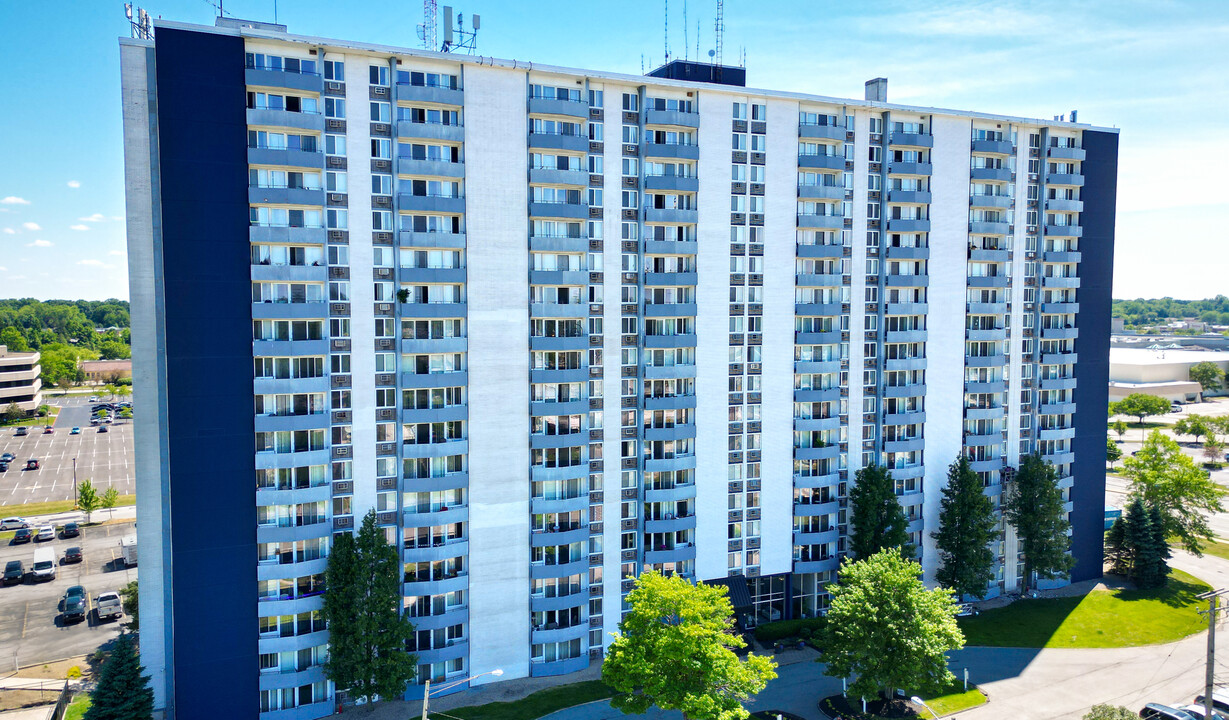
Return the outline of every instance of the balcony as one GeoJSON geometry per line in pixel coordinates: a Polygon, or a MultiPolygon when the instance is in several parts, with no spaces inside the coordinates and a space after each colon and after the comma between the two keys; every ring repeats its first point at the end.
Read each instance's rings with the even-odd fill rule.
{"type": "Polygon", "coordinates": [[[884,360],[884,370],[891,372],[897,371],[924,370],[927,366],[927,359],[924,357],[907,357],[903,358],[888,358],[884,360]]]}
{"type": "Polygon", "coordinates": [[[406,508],[403,514],[402,521],[405,527],[427,527],[468,521],[469,509],[467,505],[456,505],[452,506],[438,506],[434,508],[424,508],[420,510],[414,507],[406,508]]]}
{"type": "Polygon", "coordinates": [[[1059,173],[1053,173],[1045,175],[1045,182],[1049,185],[1058,185],[1080,187],[1084,186],[1084,178],[1082,174],[1059,173]]]}
{"type": "Polygon", "coordinates": [[[427,123],[413,122],[406,120],[400,120],[396,122],[397,137],[402,138],[409,138],[442,141],[452,143],[459,143],[464,141],[465,132],[463,127],[459,125],[448,125],[437,123],[427,123]]]}
{"type": "Polygon", "coordinates": [[[1076,364],[1078,357],[1077,353],[1073,352],[1062,352],[1058,353],[1043,353],[1040,360],[1041,364],[1048,365],[1072,365],[1076,364]]]}
{"type": "Polygon", "coordinates": [[[846,276],[842,274],[828,273],[798,273],[796,276],[796,284],[800,286],[811,287],[838,287],[844,284],[846,276]]]}
{"type": "Polygon", "coordinates": [[[581,220],[589,218],[589,205],[579,203],[548,202],[529,202],[529,216],[536,219],[543,218],[552,218],[581,220]]]}
{"type": "Polygon", "coordinates": [[[1040,309],[1043,314],[1074,314],[1079,312],[1079,303],[1073,301],[1071,302],[1058,302],[1042,303],[1040,309]]]}
{"type": "Polygon", "coordinates": [[[1005,409],[1001,406],[995,406],[993,407],[969,407],[964,409],[964,419],[973,421],[980,420],[991,420],[1000,419],[1005,416],[1005,409]]]}
{"type": "Polygon", "coordinates": [[[840,446],[836,443],[818,447],[797,447],[793,449],[793,456],[795,460],[812,460],[835,459],[840,456],[840,446]]]}
{"type": "Polygon", "coordinates": [[[435,540],[429,545],[402,548],[401,553],[402,561],[406,563],[437,562],[457,557],[462,557],[468,555],[469,549],[469,541],[462,539],[453,539],[445,540],[441,538],[435,540]]]}
{"type": "Polygon", "coordinates": [[[1007,313],[1007,302],[998,303],[970,302],[967,305],[967,313],[970,315],[1003,315],[1007,313]]]}
{"type": "Polygon", "coordinates": [[[798,244],[796,247],[797,256],[803,258],[840,258],[846,256],[847,248],[841,245],[817,244],[798,244]]]}
{"type": "Polygon", "coordinates": [[[918,190],[910,190],[892,189],[888,191],[888,202],[893,203],[916,204],[928,204],[932,202],[932,195],[930,191],[918,190]]]}
{"type": "Polygon", "coordinates": [[[697,398],[693,395],[673,395],[675,396],[655,397],[644,397],[644,409],[649,410],[690,409],[695,409],[697,405],[697,398]]]}
{"type": "Polygon", "coordinates": [[[248,199],[250,203],[259,204],[280,204],[307,205],[323,207],[325,203],[325,192],[321,189],[279,187],[264,187],[248,186],[248,199]]]}
{"type": "Polygon", "coordinates": [[[324,128],[324,116],[318,113],[293,112],[279,109],[250,108],[246,109],[246,121],[249,126],[291,128],[321,132],[324,128]]]}
{"type": "Polygon", "coordinates": [[[1013,197],[1009,195],[976,194],[971,196],[970,201],[970,207],[975,208],[1011,208],[1013,201],[1013,197]]]}
{"type": "Polygon", "coordinates": [[[400,156],[397,159],[397,172],[401,174],[442,177],[463,178],[465,174],[464,163],[438,160],[416,159],[410,157],[400,156]]]}
{"type": "Polygon", "coordinates": [[[535,384],[544,383],[558,383],[583,382],[588,380],[589,372],[586,367],[578,368],[539,368],[530,370],[530,382],[535,384]]]}
{"type": "Polygon", "coordinates": [[[699,149],[697,144],[647,143],[640,145],[645,158],[686,159],[697,160],[699,156],[699,149]]]}
{"type": "Polygon", "coordinates": [[[965,381],[965,393],[975,393],[993,394],[1005,392],[1006,388],[1006,382],[1002,380],[995,380],[991,381],[965,381]]]}
{"type": "Polygon", "coordinates": [[[845,187],[836,185],[805,184],[798,186],[798,197],[804,199],[813,199],[832,200],[836,201],[843,200],[845,196],[845,187]]]}
{"type": "Polygon", "coordinates": [[[971,152],[977,154],[1010,155],[1014,154],[1014,149],[1011,141],[1007,140],[973,139],[971,146],[971,152]]]}
{"type": "Polygon", "coordinates": [[[833,302],[829,303],[795,303],[795,314],[806,316],[837,316],[842,314],[842,304],[838,302],[833,302]]]}
{"type": "Polygon", "coordinates": [[[421,575],[407,574],[403,583],[403,595],[409,596],[438,595],[465,590],[468,586],[468,573],[455,573],[449,574],[441,572],[436,573],[425,573],[421,575]]]}
{"type": "Polygon", "coordinates": [[[429,196],[417,195],[405,193],[399,193],[397,197],[399,209],[427,213],[462,214],[465,210],[465,200],[461,197],[429,196]]]}
{"type": "Polygon", "coordinates": [[[1076,276],[1063,277],[1059,276],[1042,276],[1041,283],[1043,288],[1064,289],[1080,288],[1080,278],[1076,276]]]}
{"type": "Polygon", "coordinates": [[[970,221],[969,226],[969,232],[973,234],[984,235],[996,235],[1003,236],[1011,233],[1011,224],[1007,222],[997,221],[970,221]]]}
{"type": "Polygon", "coordinates": [[[1082,226],[1078,225],[1044,225],[1044,235],[1050,237],[1069,237],[1078,238],[1082,237],[1082,226]]]}
{"type": "Polygon", "coordinates": [[[292,72],[279,69],[255,68],[246,68],[245,73],[245,84],[249,86],[273,88],[282,88],[306,91],[318,94],[323,90],[323,80],[319,74],[311,73],[292,72]]]}
{"type": "Polygon", "coordinates": [[[889,145],[895,147],[908,147],[931,148],[933,147],[934,140],[932,135],[923,133],[902,132],[892,131],[889,136],[889,145]]]}
{"type": "Polygon", "coordinates": [[[928,313],[928,303],[922,302],[909,302],[899,303],[889,302],[885,304],[885,315],[924,315],[928,313]]]}
{"type": "Polygon", "coordinates": [[[644,186],[646,190],[693,193],[698,192],[698,178],[694,176],[688,177],[673,175],[653,175],[644,177],[644,186]]]}
{"type": "Polygon", "coordinates": [[[814,332],[796,332],[794,340],[795,344],[804,345],[814,345],[835,344],[841,342],[842,335],[840,330],[830,330],[832,331],[814,332]]]}
{"type": "Polygon", "coordinates": [[[991,328],[987,329],[966,329],[966,340],[979,342],[986,341],[1000,341],[1005,340],[1007,336],[1007,332],[1006,328],[991,328]]]}
{"type": "Polygon", "coordinates": [[[645,125],[660,125],[677,127],[698,128],[700,117],[699,113],[693,112],[683,112],[675,110],[658,110],[650,109],[645,111],[645,125]]]}
{"type": "Polygon", "coordinates": [[[906,274],[888,273],[884,278],[884,285],[892,287],[926,287],[929,283],[929,278],[928,274],[906,274]]]}
{"type": "Polygon", "coordinates": [[[799,214],[797,217],[797,227],[804,229],[824,229],[839,230],[844,228],[844,217],[840,215],[799,214]]]}
{"type": "Polygon", "coordinates": [[[1039,406],[1039,414],[1044,415],[1067,415],[1075,413],[1077,405],[1073,402],[1062,402],[1060,403],[1044,403],[1039,406]]]}
{"type": "Polygon", "coordinates": [[[578,186],[589,187],[589,173],[583,170],[576,170],[545,168],[530,168],[529,173],[529,180],[531,184],[578,186]]]}
{"type": "Polygon", "coordinates": [[[1082,200],[1072,199],[1063,199],[1053,198],[1045,200],[1045,209],[1049,211],[1060,212],[1072,212],[1077,213],[1083,211],[1083,204],[1082,200]]]}
{"type": "Polygon", "coordinates": [[[466,385],[468,381],[468,373],[462,370],[456,371],[418,374],[407,372],[401,373],[401,386],[406,389],[431,388],[449,387],[466,385]]]}
{"type": "Polygon", "coordinates": [[[692,209],[654,208],[647,207],[643,209],[644,217],[644,222],[649,223],[676,224],[698,224],[698,210],[692,209]]]}
{"type": "Polygon", "coordinates": [[[645,317],[689,317],[697,315],[697,303],[663,303],[661,304],[647,304],[644,306],[643,313],[645,317]]]}
{"type": "Polygon", "coordinates": [[[793,572],[798,574],[813,573],[834,572],[840,568],[840,558],[834,554],[826,557],[816,555],[814,560],[795,559],[793,562],[793,572]]]}
{"type": "Polygon", "coordinates": [[[798,157],[798,167],[801,169],[811,169],[843,171],[845,167],[845,159],[843,155],[838,155],[800,154],[798,157]]]}
{"type": "Polygon", "coordinates": [[[399,278],[402,282],[413,283],[463,283],[466,279],[466,268],[418,268],[402,267],[399,272],[399,278]]]}
{"type": "Polygon", "coordinates": [[[252,319],[257,320],[324,319],[329,316],[329,303],[322,302],[285,303],[252,303],[252,319]]]}
{"type": "Polygon", "coordinates": [[[543,677],[563,675],[581,671],[589,666],[589,658],[587,654],[583,654],[577,657],[547,662],[532,660],[529,667],[530,677],[543,677]]]}
{"type": "Polygon", "coordinates": [[[463,90],[450,88],[404,84],[398,82],[396,88],[396,100],[401,101],[419,102],[460,107],[464,105],[464,95],[463,90]]]}
{"type": "Polygon", "coordinates": [[[647,503],[658,502],[676,502],[680,500],[687,500],[696,497],[696,488],[695,484],[679,484],[670,488],[654,489],[646,487],[643,500],[647,503]]]}
{"type": "Polygon", "coordinates": [[[932,164],[928,162],[915,162],[893,161],[888,163],[888,173],[891,175],[913,175],[928,176],[932,174],[932,164]]]}
{"type": "Polygon", "coordinates": [[[585,102],[553,98],[531,97],[528,104],[528,113],[535,115],[548,115],[587,119],[589,114],[589,105],[585,102]]]}
{"type": "Polygon", "coordinates": [[[1001,263],[1009,261],[1009,251],[1005,250],[972,248],[969,252],[969,260],[976,262],[1001,263]]]}
{"type": "Polygon", "coordinates": [[[971,288],[1005,288],[1009,286],[1011,278],[1007,275],[989,275],[987,276],[971,276],[967,278],[967,286],[971,288]]]}
{"type": "Polygon", "coordinates": [[[671,547],[661,546],[657,549],[645,549],[644,564],[654,564],[672,562],[694,561],[696,557],[696,546],[692,543],[679,543],[671,547]]]}
{"type": "Polygon", "coordinates": [[[251,269],[251,277],[252,281],[271,282],[325,282],[327,275],[327,268],[323,265],[290,265],[252,264],[251,269]]]}
{"type": "Polygon", "coordinates": [[[803,389],[795,389],[793,392],[793,398],[795,402],[835,402],[840,400],[842,389],[834,386],[829,388],[803,389]]]}
{"type": "Polygon", "coordinates": [[[1042,377],[1039,382],[1041,390],[1072,390],[1076,388],[1077,384],[1077,380],[1074,376],[1068,377],[1042,377]]]}
{"type": "Polygon", "coordinates": [[[992,355],[965,356],[965,366],[972,368],[995,367],[1002,367],[1007,365],[1008,361],[1008,356],[1004,354],[996,354],[992,355]]]}
{"type": "Polygon", "coordinates": [[[898,330],[894,331],[890,330],[884,332],[884,343],[904,343],[925,342],[927,338],[927,331],[924,329],[916,329],[912,330],[898,330]]]}
{"type": "Polygon", "coordinates": [[[647,286],[693,286],[697,284],[698,276],[697,272],[646,272],[644,275],[643,284],[647,286]]]}
{"type": "Polygon", "coordinates": [[[931,225],[930,219],[926,218],[889,218],[887,221],[887,229],[891,232],[918,233],[930,231],[931,225]]]}
{"type": "Polygon", "coordinates": [[[1013,171],[1008,167],[982,167],[982,168],[971,168],[971,180],[977,181],[1011,182],[1013,175],[1013,171]]]}
{"type": "Polygon", "coordinates": [[[247,151],[248,163],[252,165],[269,165],[316,170],[323,168],[324,164],[324,155],[320,152],[295,149],[257,148],[249,147],[247,151]]]}
{"type": "Polygon", "coordinates": [[[567,134],[530,133],[528,142],[528,146],[533,149],[560,150],[575,152],[588,152],[589,142],[587,136],[567,134]]]}
{"type": "Polygon", "coordinates": [[[582,639],[586,637],[590,628],[587,620],[582,619],[571,625],[560,625],[556,623],[550,623],[531,628],[531,644],[538,644],[564,642],[576,639],[582,639]]]}
{"type": "Polygon", "coordinates": [[[408,303],[400,304],[400,315],[404,318],[464,318],[467,314],[467,302],[438,302],[436,303],[408,303]]]}
{"type": "Polygon", "coordinates": [[[887,385],[882,388],[884,398],[898,398],[921,397],[925,396],[927,391],[927,387],[925,383],[912,383],[903,385],[887,385]]]}
{"type": "Polygon", "coordinates": [[[1040,332],[1041,338],[1047,340],[1074,339],[1078,337],[1078,329],[1075,327],[1067,327],[1063,328],[1053,327],[1043,327],[1040,332]]]}
{"type": "Polygon", "coordinates": [[[696,515],[694,513],[681,517],[666,515],[659,519],[650,519],[646,517],[644,523],[645,533],[671,533],[686,530],[694,530],[696,526],[696,515]]]}
{"type": "Polygon", "coordinates": [[[830,125],[802,124],[799,127],[799,137],[802,138],[839,141],[844,142],[847,136],[847,130],[842,126],[830,125]]]}
{"type": "Polygon", "coordinates": [[[1047,148],[1047,158],[1056,159],[1078,161],[1084,161],[1086,156],[1084,148],[1070,147],[1061,147],[1051,146],[1047,148]]]}

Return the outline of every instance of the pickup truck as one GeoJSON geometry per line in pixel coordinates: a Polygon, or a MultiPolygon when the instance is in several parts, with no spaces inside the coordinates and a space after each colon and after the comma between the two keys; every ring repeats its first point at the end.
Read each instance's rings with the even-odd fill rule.
{"type": "Polygon", "coordinates": [[[114,591],[105,591],[97,595],[94,603],[97,620],[101,621],[113,618],[118,618],[123,616],[122,602],[120,595],[114,591]]]}

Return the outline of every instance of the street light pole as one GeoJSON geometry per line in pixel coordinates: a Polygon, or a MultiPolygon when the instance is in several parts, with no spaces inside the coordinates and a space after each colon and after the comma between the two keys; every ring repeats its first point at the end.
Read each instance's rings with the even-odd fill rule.
{"type": "Polygon", "coordinates": [[[922,706],[927,710],[934,716],[935,720],[940,720],[939,715],[931,708],[918,696],[911,697],[911,701],[922,706]]]}
{"type": "MultiPolygon", "coordinates": [[[[434,691],[437,693],[455,687],[459,685],[487,675],[497,676],[502,676],[504,670],[500,669],[494,670],[467,677],[439,687],[434,691]]],[[[429,677],[424,684],[424,690],[421,717],[421,720],[428,720],[428,711],[429,699],[431,694],[430,690],[431,682],[429,677]]]]}

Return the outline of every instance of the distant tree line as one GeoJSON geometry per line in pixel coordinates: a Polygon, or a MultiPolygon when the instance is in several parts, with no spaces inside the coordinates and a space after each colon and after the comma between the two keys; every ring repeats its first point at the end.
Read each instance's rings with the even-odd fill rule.
{"type": "Polygon", "coordinates": [[[1229,325],[1229,297],[1220,294],[1214,298],[1201,300],[1179,300],[1171,298],[1122,300],[1112,300],[1112,317],[1124,319],[1124,325],[1136,327],[1159,324],[1172,320],[1187,318],[1196,318],[1205,323],[1221,325],[1229,325]]]}
{"type": "Polygon", "coordinates": [[[0,299],[0,344],[18,352],[35,350],[41,353],[42,380],[45,386],[62,385],[81,381],[83,377],[77,367],[79,360],[122,359],[131,357],[130,342],[130,317],[129,302],[111,298],[105,301],[59,300],[42,301],[27,299],[0,299]]]}

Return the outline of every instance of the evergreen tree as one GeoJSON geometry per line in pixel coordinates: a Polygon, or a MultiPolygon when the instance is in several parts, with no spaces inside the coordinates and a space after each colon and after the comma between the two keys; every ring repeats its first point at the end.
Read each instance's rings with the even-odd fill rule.
{"type": "Polygon", "coordinates": [[[330,632],[329,655],[324,667],[326,676],[341,689],[348,690],[353,698],[370,702],[378,698],[397,699],[405,693],[407,684],[415,677],[417,657],[405,650],[415,631],[408,617],[402,614],[402,565],[396,549],[387,543],[383,533],[377,525],[375,511],[368,511],[355,538],[345,533],[335,536],[326,571],[326,591],[323,611],[330,632]]]}
{"type": "Polygon", "coordinates": [[[139,654],[130,634],[122,633],[116,640],[109,657],[103,664],[98,682],[91,696],[91,705],[84,715],[84,720],[148,720],[153,714],[153,692],[149,685],[149,677],[141,673],[139,654]]]}
{"type": "Polygon", "coordinates": [[[849,493],[853,530],[850,540],[850,550],[855,559],[865,559],[884,549],[892,548],[898,549],[903,557],[912,558],[913,550],[908,544],[907,521],[904,511],[895,494],[894,483],[887,467],[872,464],[856,472],[856,483],[849,493]]]}
{"type": "Polygon", "coordinates": [[[1147,509],[1152,533],[1150,538],[1155,572],[1156,586],[1162,586],[1167,585],[1171,569],[1167,561],[1172,556],[1166,535],[1163,512],[1158,504],[1153,504],[1147,509]]]}
{"type": "Polygon", "coordinates": [[[1139,587],[1150,587],[1155,584],[1156,560],[1153,544],[1154,532],[1147,508],[1141,499],[1135,498],[1129,503],[1125,517],[1126,532],[1125,537],[1125,544],[1130,554],[1130,571],[1128,575],[1139,587]]]}
{"type": "Polygon", "coordinates": [[[988,584],[994,577],[994,555],[989,547],[997,533],[993,503],[985,493],[981,479],[971,468],[968,458],[962,455],[949,467],[947,484],[943,491],[938,531],[933,533],[941,563],[936,575],[936,580],[959,595],[984,599],[988,584]]]}
{"type": "Polygon", "coordinates": [[[1065,575],[1075,563],[1068,551],[1069,543],[1066,533],[1070,526],[1066,516],[1062,494],[1057,483],[1057,474],[1052,464],[1033,454],[1022,458],[1015,476],[1015,488],[1006,501],[1003,513],[1015,528],[1019,539],[1019,548],[1024,557],[1024,591],[1029,588],[1033,573],[1048,579],[1065,575]]]}
{"type": "Polygon", "coordinates": [[[1111,527],[1105,534],[1105,559],[1110,565],[1110,572],[1128,577],[1130,571],[1130,553],[1126,543],[1126,523],[1122,516],[1116,518],[1111,527]]]}

